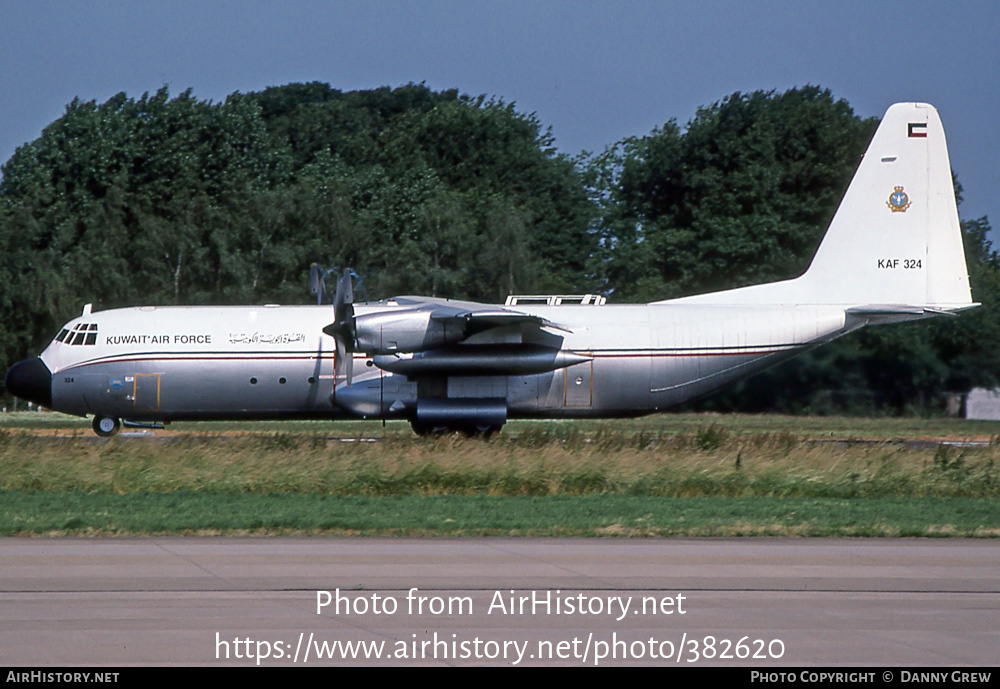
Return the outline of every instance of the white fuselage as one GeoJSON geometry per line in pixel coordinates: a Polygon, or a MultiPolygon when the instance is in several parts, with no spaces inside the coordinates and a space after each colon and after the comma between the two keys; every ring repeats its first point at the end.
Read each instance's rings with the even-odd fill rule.
{"type": "MultiPolygon", "coordinates": [[[[364,354],[355,353],[355,376],[349,387],[342,380],[336,396],[335,341],[321,329],[332,320],[329,306],[263,306],[259,307],[142,307],[89,313],[67,323],[62,341],[53,341],[40,356],[52,374],[52,407],[63,412],[147,420],[361,416],[411,416],[418,396],[418,381],[377,368],[364,354]]],[[[650,304],[613,306],[532,306],[517,309],[559,324],[566,330],[547,329],[527,335],[537,342],[588,358],[581,363],[532,375],[449,376],[437,396],[465,400],[483,399],[504,400],[509,416],[579,417],[647,414],[691,399],[864,324],[836,306],[763,307],[650,304]]],[[[516,347],[531,330],[514,327],[471,338],[459,347],[485,343],[516,347]]],[[[391,309],[390,302],[356,305],[358,315],[391,309]]]]}

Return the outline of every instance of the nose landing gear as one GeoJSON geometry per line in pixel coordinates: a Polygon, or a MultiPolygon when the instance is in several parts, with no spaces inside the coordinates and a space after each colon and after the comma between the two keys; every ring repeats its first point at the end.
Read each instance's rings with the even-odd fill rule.
{"type": "Polygon", "coordinates": [[[101,437],[110,437],[115,435],[120,431],[121,423],[118,418],[99,416],[95,416],[92,425],[94,432],[101,437]]]}

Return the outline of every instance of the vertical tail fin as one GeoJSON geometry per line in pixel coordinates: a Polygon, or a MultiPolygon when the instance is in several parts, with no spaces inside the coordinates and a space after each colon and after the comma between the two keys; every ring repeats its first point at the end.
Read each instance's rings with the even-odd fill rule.
{"type": "Polygon", "coordinates": [[[956,306],[972,303],[946,142],[938,112],[928,104],[904,103],[891,106],[881,123],[829,229],[804,277],[824,287],[839,303],[956,306]]]}
{"type": "Polygon", "coordinates": [[[925,306],[935,310],[955,310],[972,305],[946,140],[938,113],[932,105],[920,103],[900,103],[889,107],[807,272],[797,279],[676,300],[689,303],[776,304],[838,304],[858,306],[925,306]]]}

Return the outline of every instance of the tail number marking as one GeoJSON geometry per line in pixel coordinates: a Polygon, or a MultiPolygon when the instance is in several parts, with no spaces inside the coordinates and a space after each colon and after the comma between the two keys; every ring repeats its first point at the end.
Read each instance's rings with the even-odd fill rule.
{"type": "Polygon", "coordinates": [[[886,259],[878,259],[877,264],[879,269],[897,269],[901,268],[905,270],[911,270],[922,269],[922,259],[910,259],[888,258],[886,259]]]}

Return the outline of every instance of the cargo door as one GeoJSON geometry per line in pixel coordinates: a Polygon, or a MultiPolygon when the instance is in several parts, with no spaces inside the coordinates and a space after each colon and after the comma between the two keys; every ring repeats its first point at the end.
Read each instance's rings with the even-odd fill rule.
{"type": "Polygon", "coordinates": [[[160,404],[160,374],[135,374],[133,382],[133,408],[140,411],[158,411],[160,404]]]}

